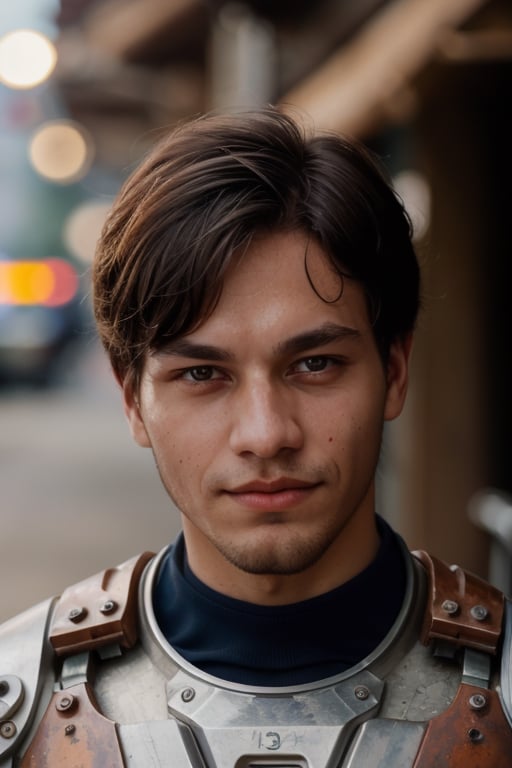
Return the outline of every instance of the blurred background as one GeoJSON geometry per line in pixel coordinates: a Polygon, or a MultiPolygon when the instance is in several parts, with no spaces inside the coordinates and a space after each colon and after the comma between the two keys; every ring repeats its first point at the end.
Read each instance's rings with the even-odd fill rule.
{"type": "Polygon", "coordinates": [[[159,484],[150,454],[131,444],[119,397],[94,333],[89,296],[89,270],[95,242],[116,190],[143,155],[169,127],[212,109],[237,109],[279,102],[321,129],[334,129],[362,139],[382,157],[411,215],[424,276],[424,307],[414,354],[410,399],[404,416],[385,433],[379,494],[380,508],[413,548],[420,547],[486,576],[493,544],[475,502],[475,494],[488,487],[511,494],[512,375],[509,300],[511,150],[512,6],[508,0],[264,0],[17,0],[0,8],[0,584],[0,620],[79,579],[146,549],[158,550],[176,535],[178,519],[159,484]]]}

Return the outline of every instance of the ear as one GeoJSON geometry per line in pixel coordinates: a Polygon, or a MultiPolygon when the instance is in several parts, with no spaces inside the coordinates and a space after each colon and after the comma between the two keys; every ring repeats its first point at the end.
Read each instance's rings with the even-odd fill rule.
{"type": "Polygon", "coordinates": [[[384,414],[384,420],[392,420],[398,417],[402,411],[406,398],[408,386],[409,361],[413,342],[413,334],[411,333],[406,336],[395,340],[391,344],[386,368],[387,390],[384,414]]]}
{"type": "Polygon", "coordinates": [[[139,398],[133,389],[132,385],[125,381],[122,385],[124,412],[129,425],[132,436],[136,443],[142,447],[151,447],[151,442],[147,432],[141,411],[139,398]]]}

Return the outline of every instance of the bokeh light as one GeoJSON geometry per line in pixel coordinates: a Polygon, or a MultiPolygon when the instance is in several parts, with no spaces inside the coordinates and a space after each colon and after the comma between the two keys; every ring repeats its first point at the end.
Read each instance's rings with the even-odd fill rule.
{"type": "Polygon", "coordinates": [[[98,238],[113,201],[97,200],[91,200],[76,207],[67,218],[64,229],[64,239],[67,249],[80,261],[88,264],[92,262],[98,238]]]}
{"type": "Polygon", "coordinates": [[[32,165],[39,174],[48,180],[64,184],[74,183],[87,174],[92,161],[92,142],[82,127],[72,121],[62,120],[45,123],[35,132],[30,143],[29,154],[32,165]]]}
{"type": "Polygon", "coordinates": [[[402,199],[413,226],[413,235],[415,241],[419,240],[424,237],[428,230],[430,225],[431,211],[431,196],[429,184],[425,177],[420,173],[413,169],[404,169],[397,174],[393,179],[393,185],[400,198],[402,199]]]}
{"type": "Polygon", "coordinates": [[[55,47],[49,38],[35,30],[25,29],[20,29],[5,34],[0,40],[0,81],[11,88],[20,89],[27,89],[35,87],[48,79],[55,67],[57,59],[57,53],[55,47]]]}
{"type": "Polygon", "coordinates": [[[72,265],[62,259],[54,258],[49,258],[42,261],[29,260],[0,262],[0,305],[37,305],[49,307],[56,307],[69,303],[77,294],[79,281],[76,271],[72,265]]]}

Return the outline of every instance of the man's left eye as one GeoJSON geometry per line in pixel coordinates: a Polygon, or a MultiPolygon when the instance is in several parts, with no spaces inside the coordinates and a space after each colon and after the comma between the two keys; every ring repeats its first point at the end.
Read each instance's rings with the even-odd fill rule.
{"type": "Polygon", "coordinates": [[[316,356],[312,357],[306,358],[298,363],[295,369],[299,372],[317,373],[326,370],[333,362],[332,358],[327,357],[316,356]]]}

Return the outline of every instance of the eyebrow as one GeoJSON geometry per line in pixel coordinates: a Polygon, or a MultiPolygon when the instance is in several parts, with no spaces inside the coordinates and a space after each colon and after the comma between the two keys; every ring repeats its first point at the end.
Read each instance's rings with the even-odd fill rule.
{"type": "MultiPolygon", "coordinates": [[[[360,331],[354,328],[333,323],[326,323],[318,327],[289,338],[278,344],[275,350],[277,354],[289,355],[302,353],[314,348],[325,346],[333,342],[345,339],[357,339],[361,337],[360,331]]],[[[218,362],[231,362],[236,357],[229,351],[214,345],[193,342],[184,337],[174,340],[155,352],[156,355],[161,354],[165,355],[218,362]]]]}
{"type": "Polygon", "coordinates": [[[357,339],[361,337],[361,332],[354,328],[334,323],[325,323],[318,328],[307,331],[292,337],[280,343],[277,348],[278,352],[284,354],[298,354],[307,351],[316,347],[321,347],[333,342],[345,339],[357,339]]]}
{"type": "Polygon", "coordinates": [[[184,357],[194,359],[205,359],[217,362],[228,362],[234,360],[234,355],[226,350],[213,345],[192,342],[184,338],[179,338],[170,342],[155,352],[156,355],[160,354],[172,356],[184,357]]]}

